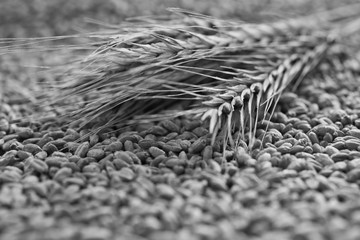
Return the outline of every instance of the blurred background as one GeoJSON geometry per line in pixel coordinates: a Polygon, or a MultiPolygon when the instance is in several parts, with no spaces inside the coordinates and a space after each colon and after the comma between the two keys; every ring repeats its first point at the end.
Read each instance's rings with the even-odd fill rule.
{"type": "Polygon", "coordinates": [[[0,15],[0,38],[31,37],[62,35],[75,33],[81,29],[93,30],[94,28],[99,27],[88,23],[90,19],[108,23],[117,24],[128,17],[164,14],[170,14],[166,9],[170,7],[175,7],[182,8],[217,17],[226,18],[239,18],[246,21],[271,20],[286,17],[291,17],[297,14],[303,14],[310,13],[315,10],[327,9],[336,6],[350,2],[357,2],[354,0],[343,0],[339,1],[331,0],[319,0],[315,1],[311,0],[1,0],[0,15]]]}

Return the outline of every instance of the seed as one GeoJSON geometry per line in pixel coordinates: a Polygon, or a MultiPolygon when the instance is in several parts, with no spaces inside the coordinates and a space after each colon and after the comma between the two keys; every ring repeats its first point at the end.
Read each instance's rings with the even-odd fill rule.
{"type": "Polygon", "coordinates": [[[104,150],[100,149],[90,149],[87,153],[87,155],[85,156],[95,158],[97,160],[99,160],[103,158],[104,156],[105,158],[105,154],[104,150]]]}
{"type": "Polygon", "coordinates": [[[140,152],[136,152],[136,156],[140,159],[141,163],[145,163],[147,158],[150,156],[148,152],[144,151],[138,151],[140,152]]]}
{"type": "Polygon", "coordinates": [[[64,141],[69,142],[74,142],[78,140],[79,138],[79,136],[78,135],[74,135],[70,134],[72,135],[67,135],[62,138],[64,141]]]}
{"type": "Polygon", "coordinates": [[[235,159],[238,165],[241,166],[247,165],[250,159],[252,159],[250,155],[246,152],[244,148],[238,147],[235,152],[235,159]]]}
{"type": "Polygon", "coordinates": [[[287,139],[282,139],[284,140],[277,141],[274,145],[277,147],[279,147],[283,144],[287,142],[287,139]]]}
{"type": "Polygon", "coordinates": [[[57,131],[52,131],[47,134],[48,136],[54,139],[59,139],[64,137],[65,135],[66,134],[62,131],[61,130],[57,131]]]}
{"type": "Polygon", "coordinates": [[[206,146],[203,151],[202,155],[204,160],[208,160],[212,159],[213,155],[213,147],[209,145],[210,146],[206,146]]]}
{"type": "Polygon", "coordinates": [[[48,155],[50,155],[54,152],[59,150],[58,149],[52,142],[49,142],[45,144],[42,148],[45,152],[47,152],[48,155]]]}
{"type": "Polygon", "coordinates": [[[170,200],[174,198],[176,192],[175,191],[173,188],[166,184],[163,184],[161,183],[156,185],[156,190],[160,197],[170,200]]]}
{"type": "Polygon", "coordinates": [[[360,168],[355,168],[357,169],[354,169],[347,173],[347,180],[350,182],[358,182],[356,181],[360,180],[360,168]]]}
{"type": "Polygon", "coordinates": [[[323,147],[316,143],[314,144],[313,144],[312,148],[314,153],[320,153],[324,151],[323,147]]]}
{"type": "Polygon", "coordinates": [[[145,139],[147,138],[140,140],[138,144],[139,144],[139,146],[143,149],[148,149],[153,146],[157,146],[157,144],[155,140],[151,139],[145,139]]]}
{"type": "Polygon", "coordinates": [[[135,176],[134,172],[129,168],[127,167],[123,167],[119,172],[118,174],[121,179],[125,181],[129,182],[133,180],[135,176]]]}
{"type": "Polygon", "coordinates": [[[319,144],[319,140],[317,134],[313,132],[308,132],[307,134],[309,138],[313,144],[319,144]]]}
{"type": "Polygon", "coordinates": [[[152,160],[150,165],[155,167],[159,167],[160,164],[166,161],[166,156],[164,155],[160,155],[156,157],[152,160]]]}
{"type": "Polygon", "coordinates": [[[304,147],[300,145],[294,145],[289,151],[290,154],[295,154],[303,151],[304,149],[304,147]]]}
{"type": "Polygon", "coordinates": [[[0,118],[0,131],[8,132],[10,128],[10,124],[9,123],[6,119],[2,118],[1,120],[0,118]]]}
{"type": "Polygon", "coordinates": [[[31,154],[22,150],[18,150],[20,151],[17,151],[17,156],[18,156],[20,160],[24,160],[31,156],[31,154]]]}
{"type": "Polygon", "coordinates": [[[306,146],[303,151],[307,153],[313,153],[314,151],[312,147],[310,146],[306,146]]]}
{"type": "Polygon", "coordinates": [[[90,146],[89,142],[84,142],[82,143],[78,146],[78,147],[75,152],[75,156],[76,155],[83,158],[84,157],[86,156],[90,146]]]}
{"type": "Polygon", "coordinates": [[[168,130],[162,127],[157,125],[158,126],[154,126],[147,130],[146,133],[148,134],[152,134],[158,136],[166,136],[164,135],[168,134],[168,130]]]}
{"type": "Polygon", "coordinates": [[[273,119],[277,121],[278,122],[285,124],[289,121],[288,118],[289,117],[285,114],[281,112],[275,112],[272,118],[273,119]]]}
{"type": "Polygon", "coordinates": [[[304,145],[307,145],[311,143],[311,141],[308,136],[307,134],[306,136],[306,134],[302,132],[298,132],[295,136],[295,138],[302,141],[304,145]]]}
{"type": "Polygon", "coordinates": [[[354,150],[360,150],[359,148],[360,146],[360,141],[358,140],[348,139],[350,140],[346,140],[345,143],[347,149],[354,150]]]}
{"type": "Polygon", "coordinates": [[[311,128],[310,124],[305,121],[303,123],[296,125],[295,123],[295,126],[296,128],[301,130],[305,133],[309,132],[311,129],[311,128]]]}
{"type": "Polygon", "coordinates": [[[74,155],[68,158],[70,163],[71,162],[77,163],[81,158],[78,156],[74,155]]]}
{"type": "Polygon", "coordinates": [[[183,175],[185,171],[185,168],[183,166],[177,165],[173,167],[173,170],[176,175],[183,175]]]}
{"type": "Polygon", "coordinates": [[[45,159],[45,163],[50,167],[60,167],[62,163],[68,162],[68,159],[63,157],[48,157],[45,159]]]}
{"type": "Polygon", "coordinates": [[[83,178],[75,177],[69,177],[63,180],[63,182],[64,185],[77,185],[81,187],[84,187],[86,184],[85,180],[81,179],[83,178]]]}
{"type": "Polygon", "coordinates": [[[80,145],[80,143],[73,142],[69,141],[71,142],[67,142],[64,147],[65,148],[67,148],[71,153],[75,153],[77,149],[80,145]]]}
{"type": "Polygon", "coordinates": [[[347,125],[352,124],[352,121],[350,117],[351,116],[345,115],[343,117],[342,115],[341,122],[344,126],[347,125]]]}
{"type": "Polygon", "coordinates": [[[182,149],[182,150],[187,152],[191,145],[191,142],[188,140],[179,140],[179,143],[182,149]]]}
{"type": "Polygon", "coordinates": [[[15,140],[10,142],[8,143],[10,143],[7,149],[8,150],[22,150],[24,147],[24,145],[19,142],[15,140]]]}
{"type": "Polygon", "coordinates": [[[21,139],[28,139],[32,137],[34,133],[32,129],[27,127],[18,127],[15,131],[21,139]]]}
{"type": "Polygon", "coordinates": [[[162,149],[166,151],[166,152],[170,152],[170,151],[174,153],[178,153],[182,151],[183,149],[181,145],[180,146],[180,141],[176,140],[172,140],[168,142],[162,146],[162,149]]]}
{"type": "Polygon", "coordinates": [[[274,141],[278,141],[282,139],[283,137],[283,136],[280,131],[279,131],[275,129],[270,129],[268,132],[268,134],[272,135],[272,138],[274,141]]]}
{"type": "Polygon", "coordinates": [[[315,156],[312,154],[311,154],[304,152],[299,152],[294,155],[299,158],[310,159],[315,159],[315,156]]]}
{"type": "Polygon", "coordinates": [[[82,168],[82,172],[87,173],[100,173],[101,170],[99,165],[96,163],[90,163],[90,164],[85,166],[82,168]]]}
{"type": "Polygon", "coordinates": [[[270,161],[271,157],[271,154],[266,152],[263,152],[265,153],[260,153],[262,154],[258,155],[257,160],[259,162],[263,162],[270,161]]]}
{"type": "Polygon", "coordinates": [[[12,140],[17,140],[18,136],[18,134],[8,134],[10,135],[6,135],[3,137],[1,138],[5,141],[3,142],[8,142],[12,140]]]}
{"type": "Polygon", "coordinates": [[[207,143],[206,139],[202,138],[197,139],[195,142],[194,141],[191,145],[189,149],[189,153],[191,153],[195,154],[201,152],[205,147],[207,143]]]}
{"type": "Polygon", "coordinates": [[[123,168],[124,167],[128,167],[131,165],[129,164],[125,161],[121,159],[116,158],[114,159],[113,159],[112,163],[113,163],[117,171],[118,170],[119,170],[123,168]]]}
{"type": "Polygon", "coordinates": [[[199,138],[195,135],[195,134],[191,132],[186,131],[181,134],[177,136],[179,137],[176,138],[183,140],[190,140],[199,138]]]}
{"type": "Polygon", "coordinates": [[[331,134],[327,132],[327,134],[326,132],[323,138],[323,140],[329,143],[331,143],[333,140],[333,138],[331,134]]]}
{"type": "Polygon", "coordinates": [[[43,160],[46,160],[44,159],[49,156],[48,155],[45,151],[40,151],[42,152],[39,152],[36,154],[35,155],[36,158],[43,160]]]}
{"type": "Polygon", "coordinates": [[[228,188],[227,187],[225,180],[219,177],[213,176],[211,176],[208,180],[209,185],[213,190],[218,191],[227,191],[228,188]]]}
{"type": "Polygon", "coordinates": [[[67,163],[62,163],[61,166],[61,168],[66,167],[72,169],[73,172],[79,172],[80,170],[80,169],[76,163],[74,162],[65,162],[67,163]]]}
{"type": "Polygon", "coordinates": [[[329,166],[334,164],[334,162],[327,154],[317,153],[315,154],[314,154],[316,162],[317,161],[324,166],[329,166]]]}
{"type": "MultiPolygon", "coordinates": [[[[346,147],[346,143],[342,141],[337,141],[339,142],[336,142],[330,145],[333,147],[339,150],[345,149],[346,147]]],[[[352,145],[351,143],[350,145],[352,145]]]]}
{"type": "Polygon", "coordinates": [[[289,153],[292,147],[291,145],[289,146],[290,145],[286,143],[284,144],[278,148],[277,147],[277,151],[283,154],[288,153],[289,153]]]}
{"type": "Polygon", "coordinates": [[[45,144],[49,142],[54,140],[53,138],[46,135],[44,135],[37,143],[38,146],[42,148],[45,144]]]}
{"type": "Polygon", "coordinates": [[[68,135],[74,135],[78,137],[80,137],[80,135],[75,129],[69,128],[68,128],[65,133],[66,137],[68,135]]]}
{"type": "Polygon", "coordinates": [[[347,164],[345,162],[341,161],[337,162],[332,166],[332,168],[333,170],[338,171],[345,172],[347,169],[347,164]]]}
{"type": "Polygon", "coordinates": [[[352,160],[348,163],[352,165],[352,168],[360,168],[360,158],[356,158],[352,160]]]}
{"type": "MultiPolygon", "coordinates": [[[[216,160],[210,159],[207,161],[208,163],[209,168],[218,173],[221,173],[222,169],[218,162],[214,161],[216,160]]],[[[230,172],[234,173],[231,171],[234,171],[234,168],[230,168],[228,169],[227,169],[229,173],[232,177],[233,173],[232,175],[230,172]]],[[[235,170],[236,171],[237,171],[236,167],[235,170]]]]}
{"type": "MultiPolygon", "coordinates": [[[[271,164],[271,166],[276,167],[282,168],[282,169],[286,168],[289,164],[287,161],[287,157],[283,157],[281,158],[276,156],[272,156],[274,157],[270,157],[267,161],[264,161],[262,158],[262,161],[257,160],[259,161],[256,163],[260,163],[259,164],[263,162],[270,162],[271,164]]],[[[286,155],[282,155],[285,156],[290,155],[288,154],[284,154],[286,155]]]]}
{"type": "Polygon", "coordinates": [[[113,142],[106,146],[104,150],[109,152],[113,152],[114,154],[114,152],[122,150],[123,146],[122,142],[118,141],[114,141],[116,142],[113,142]]]}
{"type": "Polygon", "coordinates": [[[24,146],[23,150],[30,153],[34,155],[37,153],[42,151],[42,150],[39,146],[35,144],[30,144],[31,143],[24,145],[24,146]]]}
{"type": "Polygon", "coordinates": [[[178,165],[180,161],[179,160],[177,157],[171,157],[166,160],[165,161],[165,166],[171,168],[173,168],[178,165]]]}
{"type": "Polygon", "coordinates": [[[206,128],[202,127],[198,127],[192,130],[192,131],[197,137],[201,137],[207,135],[209,132],[206,128]]]}
{"type": "Polygon", "coordinates": [[[333,136],[337,131],[336,127],[332,125],[325,124],[321,124],[316,126],[311,130],[317,135],[323,136],[327,133],[328,133],[333,136]]]}
{"type": "Polygon", "coordinates": [[[271,143],[273,142],[272,137],[272,135],[270,134],[265,133],[264,132],[265,136],[264,138],[262,134],[261,136],[260,134],[259,139],[263,139],[262,144],[264,147],[267,143],[271,143]]]}
{"type": "Polygon", "coordinates": [[[94,134],[90,136],[89,139],[89,143],[90,147],[91,147],[98,143],[99,141],[99,135],[95,134],[94,134]]]}
{"type": "Polygon", "coordinates": [[[325,154],[326,152],[329,156],[333,156],[332,155],[339,152],[339,150],[331,146],[327,146],[324,150],[325,154]]]}
{"type": "Polygon", "coordinates": [[[157,147],[153,147],[155,146],[151,147],[150,146],[149,151],[150,155],[155,158],[159,156],[164,155],[165,157],[165,151],[162,150],[157,147]]]}
{"type": "Polygon", "coordinates": [[[24,144],[33,143],[31,144],[36,144],[42,139],[37,137],[35,138],[34,136],[33,138],[29,138],[21,142],[24,144]]]}
{"type": "Polygon", "coordinates": [[[169,120],[165,120],[161,122],[160,125],[166,129],[171,132],[174,132],[179,133],[180,131],[180,127],[176,124],[173,122],[169,120]]]}
{"type": "Polygon", "coordinates": [[[131,165],[134,164],[133,160],[129,154],[128,152],[122,151],[118,151],[114,153],[114,157],[118,159],[120,159],[131,165]]]}
{"type": "Polygon", "coordinates": [[[284,135],[289,132],[289,131],[293,129],[293,124],[289,123],[287,124],[286,125],[284,129],[283,128],[282,134],[284,135]]]}
{"type": "Polygon", "coordinates": [[[299,158],[295,161],[290,162],[290,163],[287,167],[287,169],[291,170],[295,170],[295,171],[299,172],[305,169],[307,169],[307,163],[305,159],[299,158]]]}
{"type": "Polygon", "coordinates": [[[133,151],[134,150],[134,146],[132,141],[128,140],[127,139],[124,143],[124,147],[125,151],[133,151]]]}
{"type": "Polygon", "coordinates": [[[89,164],[90,160],[89,159],[91,158],[82,158],[80,159],[76,162],[77,166],[81,169],[85,166],[89,164]]]}
{"type": "Polygon", "coordinates": [[[21,175],[16,173],[17,172],[11,171],[5,171],[0,174],[0,182],[2,183],[6,183],[19,182],[21,178],[21,175]]]}
{"type": "Polygon", "coordinates": [[[36,171],[40,173],[44,173],[48,172],[49,167],[48,167],[47,163],[46,163],[43,161],[39,159],[32,157],[28,158],[27,161],[29,161],[30,167],[31,167],[36,171]]]}
{"type": "Polygon", "coordinates": [[[72,170],[69,168],[62,168],[58,170],[53,177],[53,179],[59,182],[61,182],[67,178],[72,174],[72,170]]]}
{"type": "Polygon", "coordinates": [[[335,154],[331,155],[331,158],[335,161],[333,162],[338,162],[346,160],[349,160],[349,154],[341,152],[337,152],[339,153],[333,153],[335,154]]]}
{"type": "Polygon", "coordinates": [[[356,158],[360,158],[360,152],[358,151],[351,151],[350,150],[349,155],[352,159],[356,158]]]}
{"type": "MultiPolygon", "coordinates": [[[[354,121],[354,125],[358,128],[360,128],[360,119],[357,119],[354,121]]],[[[0,125],[1,125],[1,124],[0,123],[0,125]]]]}

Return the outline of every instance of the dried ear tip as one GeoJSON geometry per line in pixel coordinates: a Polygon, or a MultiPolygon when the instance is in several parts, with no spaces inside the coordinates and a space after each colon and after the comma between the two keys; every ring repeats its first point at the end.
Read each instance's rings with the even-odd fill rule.
{"type": "Polygon", "coordinates": [[[225,114],[226,115],[230,114],[233,110],[233,109],[230,103],[226,102],[222,104],[219,108],[219,112],[221,112],[225,114]]]}
{"type": "Polygon", "coordinates": [[[260,92],[262,88],[262,87],[261,83],[254,83],[256,84],[252,84],[250,87],[251,92],[255,93],[256,94],[260,92]]]}
{"type": "Polygon", "coordinates": [[[250,89],[245,89],[241,94],[241,99],[243,102],[247,102],[250,98],[251,97],[251,93],[250,89]]]}
{"type": "Polygon", "coordinates": [[[242,101],[240,96],[237,96],[233,98],[232,103],[231,103],[235,110],[236,109],[241,109],[239,108],[243,107],[243,101],[242,101]]]}

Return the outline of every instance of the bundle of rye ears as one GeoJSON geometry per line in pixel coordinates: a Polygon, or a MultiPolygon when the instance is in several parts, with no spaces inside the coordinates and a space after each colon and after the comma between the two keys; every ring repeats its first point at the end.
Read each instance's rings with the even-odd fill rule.
{"type": "Polygon", "coordinates": [[[207,120],[213,144],[220,134],[223,146],[233,148],[240,145],[252,150],[256,137],[258,122],[269,122],[283,92],[296,89],[303,79],[314,73],[327,75],[320,64],[341,65],[344,70],[350,67],[344,63],[344,58],[355,58],[349,50],[359,37],[360,23],[360,3],[337,8],[305,16],[262,23],[250,23],[239,21],[222,20],[179,9],[169,9],[174,15],[165,19],[147,18],[122,24],[106,31],[86,35],[90,41],[82,48],[91,53],[77,61],[72,62],[52,86],[57,91],[51,91],[45,100],[49,105],[68,110],[61,117],[66,122],[71,123],[76,121],[81,123],[79,127],[92,129],[93,134],[106,129],[115,130],[127,126],[146,122],[178,117],[185,115],[207,120]]]}

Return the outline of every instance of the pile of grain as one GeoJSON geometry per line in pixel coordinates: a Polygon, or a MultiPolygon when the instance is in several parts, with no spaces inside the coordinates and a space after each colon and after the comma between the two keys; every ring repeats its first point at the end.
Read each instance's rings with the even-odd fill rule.
{"type": "MultiPolygon", "coordinates": [[[[283,94],[271,119],[259,125],[255,137],[262,140],[264,147],[248,151],[243,148],[229,148],[224,152],[220,140],[213,144],[208,122],[186,117],[138,124],[115,132],[105,131],[90,135],[91,129],[76,130],[76,124],[68,126],[59,116],[62,110],[58,110],[55,117],[29,121],[24,120],[28,115],[41,114],[45,111],[37,106],[30,90],[21,89],[21,85],[32,81],[39,73],[32,68],[22,69],[24,65],[43,66],[49,63],[51,54],[34,57],[12,54],[2,55],[1,76],[8,80],[4,86],[11,91],[5,91],[1,104],[0,121],[0,239],[246,239],[359,239],[360,207],[360,109],[359,81],[360,69],[356,55],[338,55],[334,49],[339,64],[330,61],[323,63],[321,71],[304,80],[296,92],[288,92],[283,94]],[[22,121],[12,122],[22,116],[22,121]]],[[[52,82],[52,76],[46,70],[39,75],[52,82]]],[[[33,90],[38,91],[38,86],[34,85],[33,90]]]]}

